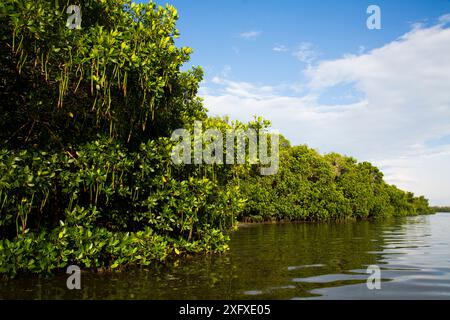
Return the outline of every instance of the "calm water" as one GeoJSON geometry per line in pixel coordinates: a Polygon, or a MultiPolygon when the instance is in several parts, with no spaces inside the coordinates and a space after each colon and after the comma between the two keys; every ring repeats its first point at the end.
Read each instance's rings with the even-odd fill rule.
{"type": "Polygon", "coordinates": [[[450,213],[436,215],[405,218],[381,222],[362,222],[343,224],[293,224],[244,226],[232,235],[231,251],[223,256],[198,257],[156,270],[143,270],[105,275],[82,273],[82,290],[77,292],[67,290],[65,286],[66,276],[61,275],[48,279],[26,277],[8,281],[0,280],[0,299],[186,299],[450,299],[450,213]],[[366,284],[367,277],[366,270],[368,265],[380,265],[383,280],[381,290],[368,291],[366,284]]]}

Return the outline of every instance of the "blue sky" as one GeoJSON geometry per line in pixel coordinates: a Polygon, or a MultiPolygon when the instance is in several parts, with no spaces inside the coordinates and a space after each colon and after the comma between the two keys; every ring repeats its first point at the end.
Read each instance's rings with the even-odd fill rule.
{"type": "MultiPolygon", "coordinates": [[[[400,187],[428,197],[436,205],[450,204],[450,0],[388,0],[382,1],[344,0],[340,1],[262,0],[172,0],[180,15],[178,27],[182,35],[176,44],[194,48],[191,61],[185,68],[195,65],[204,67],[205,77],[200,93],[211,115],[226,115],[244,121],[249,120],[255,115],[260,115],[272,121],[273,128],[281,132],[295,144],[307,144],[323,153],[334,151],[355,157],[361,161],[371,161],[382,169],[387,181],[400,187]],[[366,26],[368,5],[378,5],[381,10],[382,30],[369,30],[366,26]]],[[[167,1],[157,0],[158,5],[167,1]]]]}

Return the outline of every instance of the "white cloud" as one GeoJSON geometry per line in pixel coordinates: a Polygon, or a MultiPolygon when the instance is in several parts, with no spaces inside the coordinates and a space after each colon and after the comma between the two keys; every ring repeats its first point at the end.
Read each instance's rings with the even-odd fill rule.
{"type": "Polygon", "coordinates": [[[272,50],[276,52],[287,52],[288,50],[288,48],[284,45],[275,45],[273,49],[272,50]]]}
{"type": "Polygon", "coordinates": [[[445,14],[441,16],[440,16],[438,20],[440,24],[445,24],[450,23],[450,14],[445,14]]]}
{"type": "Polygon", "coordinates": [[[232,69],[230,65],[224,65],[224,67],[223,67],[221,72],[221,76],[225,78],[229,77],[229,76],[231,73],[232,69]]]}
{"type": "Polygon", "coordinates": [[[426,22],[422,21],[417,21],[419,22],[414,22],[410,24],[412,30],[422,29],[426,26],[426,22]]]}
{"type": "Polygon", "coordinates": [[[312,44],[308,42],[302,42],[298,47],[293,54],[298,60],[304,63],[310,64],[316,60],[317,58],[317,54],[312,44]]]}
{"type": "Polygon", "coordinates": [[[239,35],[240,38],[248,40],[257,38],[258,37],[262,35],[262,32],[260,31],[255,31],[254,30],[250,31],[244,32],[239,35]]]}
{"type": "Polygon", "coordinates": [[[361,54],[359,55],[363,54],[366,50],[365,46],[361,45],[362,46],[359,46],[358,50],[358,54],[361,54]]]}
{"type": "Polygon", "coordinates": [[[244,99],[248,98],[256,100],[261,100],[268,99],[274,97],[275,87],[261,85],[261,86],[256,85],[246,82],[237,82],[231,81],[217,76],[212,79],[212,81],[214,84],[223,86],[223,88],[220,92],[220,94],[225,95],[229,95],[235,97],[239,99],[244,99]]]}
{"type": "MultiPolygon", "coordinates": [[[[415,29],[396,40],[372,51],[335,60],[323,61],[306,69],[305,73],[308,79],[304,96],[293,97],[282,94],[278,86],[261,86],[245,82],[236,82],[216,78],[214,82],[221,87],[220,91],[210,92],[204,95],[205,104],[212,114],[225,115],[242,120],[250,120],[254,114],[261,115],[271,120],[274,128],[279,130],[296,144],[305,143],[324,152],[335,151],[354,156],[363,161],[371,161],[382,168],[388,181],[408,190],[425,195],[437,204],[450,204],[450,145],[428,145],[430,140],[450,135],[450,29],[441,24],[433,27],[415,29]],[[363,96],[360,100],[349,104],[329,106],[319,103],[330,87],[351,83],[363,96]]],[[[309,54],[304,53],[299,57],[310,62],[309,54]]],[[[307,52],[312,47],[305,46],[303,52],[307,52]]]]}

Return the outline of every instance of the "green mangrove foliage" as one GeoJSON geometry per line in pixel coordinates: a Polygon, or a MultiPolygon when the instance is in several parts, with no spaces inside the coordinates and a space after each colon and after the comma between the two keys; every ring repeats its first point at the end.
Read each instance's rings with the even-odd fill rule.
{"type": "Polygon", "coordinates": [[[434,212],[450,212],[450,207],[448,206],[435,206],[431,208],[434,212]]]}
{"type": "Polygon", "coordinates": [[[196,93],[203,74],[200,67],[181,72],[180,67],[189,59],[191,48],[175,48],[177,11],[171,6],[159,7],[154,4],[135,4],[128,0],[46,1],[5,0],[0,3],[0,127],[0,273],[14,274],[24,271],[40,273],[62,268],[72,263],[91,268],[114,268],[130,265],[147,265],[153,261],[165,260],[168,256],[194,252],[219,252],[227,249],[227,237],[224,232],[234,226],[243,202],[237,187],[218,183],[206,169],[173,166],[170,156],[173,146],[168,138],[173,130],[188,126],[196,120],[206,120],[206,111],[196,93]],[[82,29],[72,29],[66,27],[68,5],[79,5],[82,9],[82,29]]]}
{"type": "Polygon", "coordinates": [[[423,197],[416,197],[411,193],[402,191],[395,187],[384,182],[382,173],[375,167],[368,162],[358,163],[355,159],[335,154],[328,154],[324,156],[306,146],[292,146],[283,138],[285,142],[282,146],[280,157],[280,171],[277,175],[262,177],[252,174],[240,180],[239,185],[247,201],[247,205],[239,217],[242,220],[252,221],[275,220],[298,220],[315,221],[376,218],[394,216],[400,216],[432,213],[427,200],[423,197]]]}
{"type": "Polygon", "coordinates": [[[178,48],[173,44],[179,33],[175,26],[178,15],[174,7],[158,7],[154,4],[136,4],[128,0],[69,0],[47,1],[4,0],[0,5],[1,101],[0,138],[12,146],[19,147],[25,144],[36,144],[43,148],[53,145],[63,148],[66,144],[92,140],[100,132],[120,141],[132,144],[136,147],[150,138],[170,135],[174,128],[179,128],[193,119],[203,119],[206,113],[196,95],[203,71],[198,67],[182,73],[179,68],[187,61],[192,50],[187,47],[178,48]],[[82,9],[82,29],[72,29],[66,27],[68,5],[79,5],[82,9]]]}
{"type": "Polygon", "coordinates": [[[192,132],[194,121],[202,121],[204,129],[213,128],[221,131],[253,129],[264,135],[270,123],[258,117],[248,124],[210,117],[197,94],[202,75],[201,67],[182,72],[181,66],[188,61],[192,49],[175,47],[177,11],[171,6],[161,7],[154,4],[135,4],[128,0],[34,0],[3,0],[0,4],[0,167],[0,273],[13,276],[21,272],[50,273],[74,264],[87,268],[106,270],[135,265],[148,265],[177,255],[227,251],[228,231],[233,229],[239,220],[319,220],[355,218],[360,219],[429,212],[428,201],[386,184],[380,171],[368,163],[358,163],[353,159],[334,154],[323,156],[305,146],[291,147],[288,141],[281,136],[280,167],[277,175],[261,177],[259,163],[250,164],[248,153],[244,162],[237,165],[175,165],[170,157],[175,143],[169,138],[174,130],[184,127],[192,132]],[[78,5],[83,9],[81,29],[66,28],[68,5],[78,5]]]}
{"type": "Polygon", "coordinates": [[[186,179],[170,161],[170,141],[163,139],[142,144],[138,151],[128,152],[120,145],[106,139],[78,146],[76,154],[1,150],[0,155],[0,200],[1,204],[0,231],[3,239],[0,243],[0,271],[14,273],[20,270],[42,272],[66,266],[68,262],[86,266],[106,268],[132,264],[147,265],[154,260],[164,260],[168,255],[186,252],[219,252],[227,249],[226,236],[221,232],[233,227],[235,220],[233,213],[240,204],[236,187],[222,187],[213,181],[195,174],[186,179]]]}

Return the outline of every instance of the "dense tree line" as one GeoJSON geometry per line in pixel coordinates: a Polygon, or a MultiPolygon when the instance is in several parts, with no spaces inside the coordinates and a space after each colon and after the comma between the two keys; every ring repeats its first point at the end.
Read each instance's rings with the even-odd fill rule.
{"type": "Polygon", "coordinates": [[[368,162],[358,163],[355,159],[334,153],[322,156],[316,151],[305,146],[288,147],[281,150],[280,171],[277,175],[264,177],[254,176],[248,176],[238,182],[248,202],[240,217],[245,220],[306,220],[310,221],[362,219],[423,214],[431,213],[427,199],[423,197],[415,197],[412,193],[403,191],[384,182],[382,172],[368,162]]]}
{"type": "Polygon", "coordinates": [[[227,250],[228,231],[235,227],[238,220],[328,220],[361,219],[424,213],[430,213],[427,200],[384,183],[381,171],[369,164],[336,154],[321,155],[305,146],[291,147],[288,141],[281,136],[280,170],[277,175],[262,177],[259,173],[259,164],[223,165],[174,165],[170,158],[174,144],[169,138],[174,129],[192,128],[194,121],[202,121],[205,127],[216,128],[224,132],[228,129],[254,129],[265,134],[269,122],[259,118],[247,124],[209,117],[197,93],[203,74],[199,66],[183,72],[180,67],[188,61],[192,49],[175,47],[177,12],[173,6],[159,7],[154,4],[135,4],[128,0],[46,1],[5,0],[0,3],[0,201],[0,273],[13,275],[19,272],[49,273],[72,264],[95,269],[113,269],[133,265],[148,265],[175,255],[204,252],[221,252],[227,250]],[[66,28],[66,7],[74,4],[82,6],[82,29],[66,28]]]}
{"type": "Polygon", "coordinates": [[[435,212],[450,212],[450,207],[448,206],[435,206],[430,208],[435,212]]]}

